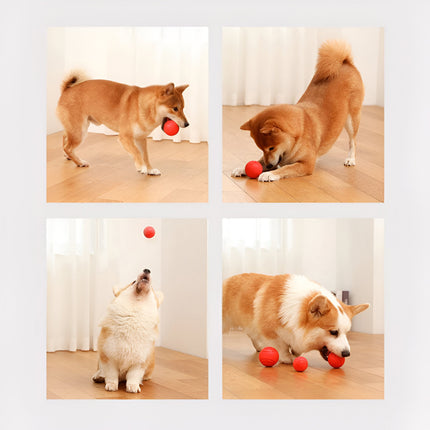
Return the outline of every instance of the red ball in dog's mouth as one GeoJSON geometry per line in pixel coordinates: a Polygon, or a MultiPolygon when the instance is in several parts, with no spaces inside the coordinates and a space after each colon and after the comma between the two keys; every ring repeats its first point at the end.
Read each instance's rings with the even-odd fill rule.
{"type": "Polygon", "coordinates": [[[162,128],[164,132],[170,136],[176,135],[178,133],[179,129],[179,127],[177,123],[170,119],[166,117],[166,118],[163,119],[162,128]]]}

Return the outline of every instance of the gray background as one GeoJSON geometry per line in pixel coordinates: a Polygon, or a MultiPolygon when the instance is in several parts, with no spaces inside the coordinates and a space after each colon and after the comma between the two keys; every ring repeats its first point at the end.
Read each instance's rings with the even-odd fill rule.
{"type": "Polygon", "coordinates": [[[429,229],[427,221],[430,207],[428,196],[429,124],[429,4],[423,1],[279,1],[140,1],[29,1],[3,2],[0,16],[2,157],[0,173],[3,205],[0,216],[1,252],[0,288],[1,366],[0,410],[2,429],[108,429],[130,427],[151,429],[274,428],[422,429],[428,428],[429,414],[430,351],[428,331],[429,286],[429,229]],[[221,217],[376,217],[385,219],[386,392],[384,401],[221,401],[221,217]],[[170,217],[208,218],[208,301],[209,401],[46,401],[45,342],[46,286],[45,248],[45,221],[47,217],[170,217]],[[45,204],[46,27],[70,25],[196,25],[209,27],[210,105],[210,204],[117,205],[113,204],[45,204]],[[383,26],[385,30],[385,113],[386,187],[385,204],[237,204],[221,204],[221,46],[222,26],[383,26]]]}

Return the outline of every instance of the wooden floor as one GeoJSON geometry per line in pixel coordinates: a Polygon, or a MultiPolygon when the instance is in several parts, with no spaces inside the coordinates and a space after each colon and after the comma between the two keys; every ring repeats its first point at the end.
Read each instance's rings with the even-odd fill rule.
{"type": "Polygon", "coordinates": [[[136,172],[132,157],[122,148],[117,137],[94,133],[89,133],[86,139],[76,152],[91,165],[87,168],[79,168],[71,161],[64,159],[62,148],[62,131],[47,136],[47,202],[206,202],[208,194],[208,148],[207,143],[192,144],[187,142],[175,143],[170,140],[156,141],[148,139],[150,160],[153,166],[161,171],[162,176],[148,176],[136,172]]]}
{"type": "Polygon", "coordinates": [[[258,356],[249,339],[246,335],[240,332],[232,332],[223,336],[223,398],[228,399],[384,399],[384,340],[383,335],[373,335],[358,333],[349,333],[349,338],[351,349],[351,354],[341,369],[334,369],[315,351],[304,354],[309,363],[307,370],[301,373],[295,371],[292,365],[279,364],[271,368],[265,368],[259,363],[258,356]]]}
{"type": "Polygon", "coordinates": [[[60,351],[52,353],[47,353],[47,399],[208,399],[208,369],[207,360],[164,348],[158,347],[156,351],[156,362],[152,379],[141,384],[141,393],[134,394],[125,392],[125,383],[120,383],[119,390],[115,392],[105,391],[104,384],[92,382],[91,378],[97,368],[97,353],[92,351],[80,351],[74,352],[60,351]]]}
{"type": "Polygon", "coordinates": [[[363,106],[362,118],[357,140],[357,163],[355,167],[346,167],[342,164],[347,155],[348,139],[345,129],[332,149],[318,160],[313,175],[299,178],[291,178],[269,183],[260,183],[256,179],[242,178],[233,178],[229,175],[234,168],[243,167],[247,161],[260,159],[262,153],[251,138],[249,132],[240,130],[240,125],[265,108],[261,106],[242,106],[238,107],[224,106],[223,114],[223,202],[384,202],[384,109],[376,106],[363,106]]]}

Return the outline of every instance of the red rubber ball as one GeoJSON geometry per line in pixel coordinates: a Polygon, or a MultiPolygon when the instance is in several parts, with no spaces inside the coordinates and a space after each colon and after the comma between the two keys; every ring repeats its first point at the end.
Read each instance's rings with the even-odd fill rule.
{"type": "Polygon", "coordinates": [[[263,169],[262,164],[258,161],[250,161],[246,164],[245,168],[245,172],[248,177],[253,179],[258,178],[258,176],[262,173],[263,169]]]}
{"type": "Polygon", "coordinates": [[[145,237],[147,238],[151,238],[154,237],[155,233],[155,229],[151,226],[146,226],[148,227],[145,227],[143,232],[145,237]]]}
{"type": "Polygon", "coordinates": [[[271,367],[275,365],[278,362],[279,358],[279,354],[277,350],[275,348],[271,347],[265,347],[260,351],[259,356],[260,363],[267,367],[271,367]]]}
{"type": "Polygon", "coordinates": [[[306,370],[308,366],[308,362],[306,358],[302,356],[298,357],[296,357],[293,362],[293,366],[296,371],[301,372],[305,371],[306,370]]]}
{"type": "Polygon", "coordinates": [[[334,368],[339,368],[345,363],[345,359],[344,357],[340,357],[335,354],[331,352],[328,356],[328,361],[330,365],[334,368]]]}
{"type": "Polygon", "coordinates": [[[167,135],[172,136],[177,134],[179,130],[179,126],[173,120],[169,120],[165,122],[163,126],[163,130],[167,135]]]}

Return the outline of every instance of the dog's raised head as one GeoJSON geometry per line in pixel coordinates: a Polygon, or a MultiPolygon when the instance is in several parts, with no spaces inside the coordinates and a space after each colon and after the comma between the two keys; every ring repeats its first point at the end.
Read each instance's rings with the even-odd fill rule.
{"type": "Polygon", "coordinates": [[[318,349],[323,357],[326,361],[330,352],[342,357],[348,357],[350,354],[350,346],[347,338],[347,334],[351,328],[351,321],[353,317],[368,308],[370,304],[362,304],[351,306],[345,304],[337,300],[334,296],[332,298],[324,294],[317,293],[305,300],[302,309],[300,321],[300,326],[304,329],[306,341],[306,351],[318,349]]]}
{"type": "Polygon", "coordinates": [[[158,101],[159,99],[159,109],[163,117],[162,127],[166,121],[170,119],[177,123],[179,127],[184,128],[190,126],[184,112],[184,103],[183,92],[190,85],[183,85],[175,87],[173,83],[168,84],[160,87],[158,101]]]}
{"type": "Polygon", "coordinates": [[[249,130],[251,135],[256,144],[263,152],[263,158],[266,169],[270,170],[278,167],[281,163],[285,164],[295,155],[294,150],[295,143],[299,139],[303,132],[304,114],[302,109],[292,105],[283,105],[270,107],[264,110],[240,126],[241,130],[249,130]]]}
{"type": "Polygon", "coordinates": [[[121,289],[113,292],[116,298],[122,296],[130,300],[144,301],[147,299],[154,299],[158,309],[163,299],[163,294],[159,291],[154,291],[152,287],[151,280],[151,272],[149,269],[145,269],[139,275],[136,280],[121,289]]]}

